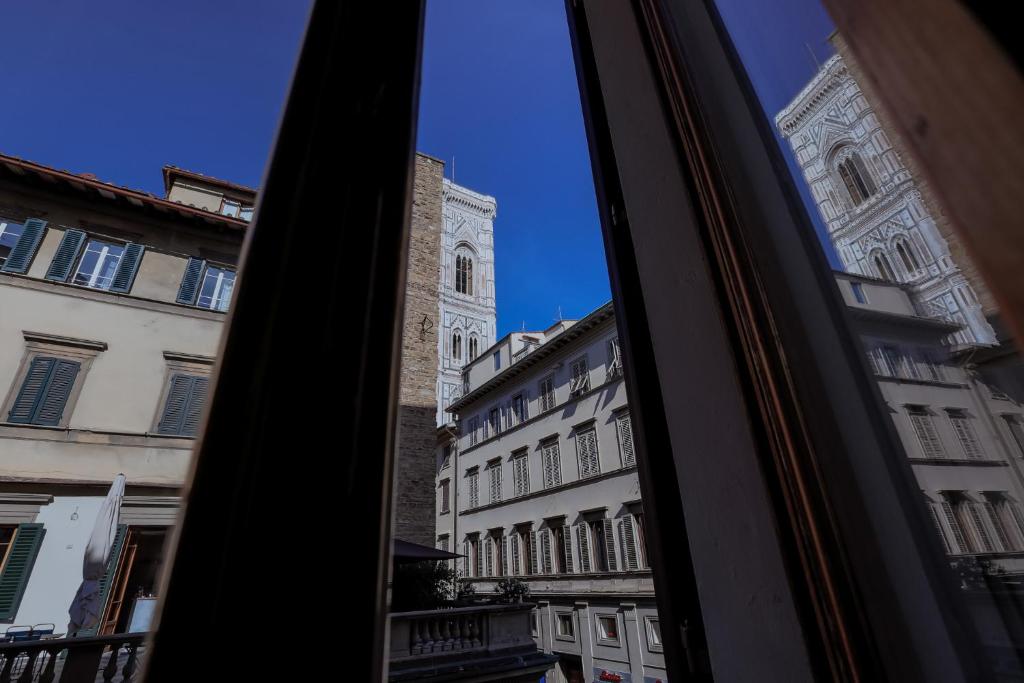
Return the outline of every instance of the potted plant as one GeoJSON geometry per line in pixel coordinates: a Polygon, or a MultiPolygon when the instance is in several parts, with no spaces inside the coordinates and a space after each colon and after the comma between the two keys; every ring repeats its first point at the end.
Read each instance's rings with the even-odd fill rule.
{"type": "Polygon", "coordinates": [[[497,597],[496,601],[503,604],[508,604],[521,603],[530,596],[530,590],[528,584],[520,579],[516,578],[504,578],[496,584],[495,591],[497,597]]]}

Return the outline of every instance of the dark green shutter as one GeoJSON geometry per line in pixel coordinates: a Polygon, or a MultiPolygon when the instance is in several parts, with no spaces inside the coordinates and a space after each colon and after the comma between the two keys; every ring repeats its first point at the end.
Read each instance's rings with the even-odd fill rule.
{"type": "Polygon", "coordinates": [[[124,251],[119,262],[118,267],[112,279],[109,291],[113,292],[128,293],[130,290],[139,266],[144,249],[144,245],[133,243],[128,243],[125,247],[124,251]]]}
{"type": "Polygon", "coordinates": [[[33,424],[49,426],[55,426],[59,425],[76,379],[80,368],[80,363],[61,359],[56,362],[45,391],[40,401],[33,420],[33,424]]]}
{"type": "Polygon", "coordinates": [[[19,525],[0,575],[0,619],[13,619],[17,612],[45,533],[44,525],[39,523],[28,523],[19,525]]]}
{"type": "Polygon", "coordinates": [[[54,358],[36,356],[31,362],[21,387],[8,415],[8,421],[14,423],[27,424],[31,423],[37,407],[44,392],[56,362],[54,358]]]}
{"type": "Polygon", "coordinates": [[[73,229],[67,229],[56,251],[45,278],[51,280],[65,282],[69,277],[86,237],[84,232],[73,229]]]}
{"type": "Polygon", "coordinates": [[[3,266],[2,271],[12,273],[26,273],[37,250],[45,229],[46,221],[39,219],[28,219],[24,224],[22,233],[3,266]]]}
{"type": "Polygon", "coordinates": [[[199,290],[200,280],[205,264],[204,260],[193,258],[189,258],[185,270],[176,301],[181,304],[194,305],[199,290]]]}
{"type": "MultiPolygon", "coordinates": [[[[118,525],[117,529],[104,572],[98,583],[100,614],[101,621],[108,600],[114,577],[117,570],[128,529],[128,525],[118,525]]],[[[78,637],[85,637],[95,635],[99,629],[100,623],[78,632],[78,637]]]]}
{"type": "Polygon", "coordinates": [[[198,429],[207,397],[209,381],[207,377],[194,377],[182,428],[182,435],[195,436],[198,429]]]}

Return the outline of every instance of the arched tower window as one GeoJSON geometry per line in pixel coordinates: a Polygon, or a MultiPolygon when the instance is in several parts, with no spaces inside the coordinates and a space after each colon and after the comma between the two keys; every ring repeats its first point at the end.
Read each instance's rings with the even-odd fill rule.
{"type": "Polygon", "coordinates": [[[455,289],[457,293],[468,295],[473,295],[473,260],[469,255],[456,255],[455,289]]]}
{"type": "Polygon", "coordinates": [[[903,240],[899,240],[896,244],[896,250],[902,262],[908,273],[911,273],[919,269],[919,263],[911,247],[903,240]]]}
{"type": "Polygon", "coordinates": [[[860,157],[855,153],[850,153],[839,161],[836,167],[838,174],[844,185],[851,200],[853,206],[859,205],[875,193],[876,189],[860,157]]]}
{"type": "Polygon", "coordinates": [[[886,256],[882,253],[878,253],[874,257],[875,268],[879,276],[883,279],[895,282],[896,278],[893,270],[886,256]]]}
{"type": "Polygon", "coordinates": [[[476,335],[472,335],[469,340],[469,361],[475,360],[478,355],[479,351],[478,346],[478,339],[476,335]]]}
{"type": "Polygon", "coordinates": [[[462,354],[462,337],[460,332],[457,331],[452,334],[452,358],[455,360],[461,360],[462,354]]]}

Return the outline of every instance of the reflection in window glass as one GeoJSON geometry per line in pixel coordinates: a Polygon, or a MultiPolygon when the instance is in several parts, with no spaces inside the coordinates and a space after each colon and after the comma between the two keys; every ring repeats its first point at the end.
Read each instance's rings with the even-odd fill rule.
{"type": "Polygon", "coordinates": [[[109,289],[111,283],[124,250],[124,246],[94,239],[90,239],[80,260],[73,280],[75,284],[97,289],[109,289]]]}
{"type": "Polygon", "coordinates": [[[207,266],[197,303],[199,307],[222,311],[226,311],[229,305],[235,279],[235,271],[213,266],[207,266]]]}
{"type": "Polygon", "coordinates": [[[11,251],[14,247],[22,233],[23,227],[21,224],[13,222],[0,220],[0,267],[2,267],[11,251]]]}

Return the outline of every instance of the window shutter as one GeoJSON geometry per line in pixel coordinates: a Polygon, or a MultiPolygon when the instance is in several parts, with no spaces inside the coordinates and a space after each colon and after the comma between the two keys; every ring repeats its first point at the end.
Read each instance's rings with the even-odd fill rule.
{"type": "Polygon", "coordinates": [[[191,388],[188,405],[184,415],[184,419],[182,427],[182,434],[189,436],[195,436],[198,430],[207,398],[209,382],[209,378],[197,376],[192,378],[191,388]]]}
{"type": "MultiPolygon", "coordinates": [[[[119,525],[109,555],[104,573],[98,583],[99,603],[101,614],[101,620],[106,606],[114,576],[118,568],[128,529],[128,525],[119,525]]],[[[95,635],[99,628],[100,622],[95,625],[78,632],[79,637],[95,635]]]]}
{"type": "Polygon", "coordinates": [[[626,570],[638,570],[639,566],[636,546],[633,520],[632,515],[625,515],[620,523],[621,538],[626,570]]]}
{"type": "Polygon", "coordinates": [[[530,552],[529,574],[538,574],[538,557],[537,538],[535,533],[527,532],[529,534],[530,552]]]}
{"type": "Polygon", "coordinates": [[[64,234],[46,274],[44,279],[65,282],[68,278],[87,236],[84,232],[69,228],[64,234]]]}
{"type": "Polygon", "coordinates": [[[108,291],[114,292],[129,293],[139,267],[144,249],[143,245],[135,243],[128,243],[122,255],[108,291]]]}
{"type": "Polygon", "coordinates": [[[992,529],[996,532],[996,536],[999,542],[999,550],[1006,551],[1014,550],[1014,548],[1009,539],[1004,526],[1003,521],[992,503],[986,501],[983,504],[988,516],[989,521],[992,529]]]}
{"type": "Polygon", "coordinates": [[[512,575],[517,576],[521,575],[519,544],[519,539],[518,534],[514,532],[514,533],[510,535],[511,544],[510,548],[511,550],[512,566],[512,575]]]}
{"type": "Polygon", "coordinates": [[[59,425],[80,368],[80,362],[59,359],[55,359],[55,364],[45,391],[42,396],[32,423],[38,425],[55,426],[59,425]]]}
{"type": "Polygon", "coordinates": [[[182,374],[176,374],[172,376],[170,386],[161,418],[156,431],[161,434],[177,435],[182,433],[182,426],[189,402],[193,377],[182,374]]]}
{"type": "Polygon", "coordinates": [[[567,525],[562,525],[562,541],[564,549],[565,561],[565,567],[563,568],[565,573],[573,573],[574,567],[572,549],[572,536],[570,527],[567,525]]]}
{"type": "Polygon", "coordinates": [[[200,288],[200,279],[205,266],[205,260],[194,258],[189,258],[184,273],[176,300],[180,304],[194,305],[200,288]]]}
{"type": "Polygon", "coordinates": [[[464,553],[465,557],[463,558],[464,576],[468,577],[471,576],[472,558],[471,545],[469,540],[464,541],[464,553]]]}
{"type": "Polygon", "coordinates": [[[14,620],[46,531],[42,523],[25,523],[18,526],[0,576],[0,619],[14,620]]]}
{"type": "Polygon", "coordinates": [[[953,535],[956,547],[954,553],[964,553],[970,550],[963,532],[963,530],[949,502],[944,501],[941,505],[944,517],[953,535]]]}
{"type": "Polygon", "coordinates": [[[26,274],[41,241],[47,222],[40,219],[27,219],[23,225],[23,232],[9,254],[7,259],[2,268],[2,272],[26,274]]]}
{"type": "Polygon", "coordinates": [[[978,504],[970,503],[962,503],[968,506],[967,509],[975,530],[976,534],[981,546],[981,550],[985,552],[992,552],[996,550],[994,542],[988,528],[981,515],[978,504]]]}
{"type": "Polygon", "coordinates": [[[591,566],[589,540],[589,533],[588,524],[585,522],[576,526],[577,532],[577,539],[580,552],[580,557],[581,571],[585,573],[591,572],[591,566]]]}
{"type": "Polygon", "coordinates": [[[502,536],[501,553],[500,572],[502,576],[509,574],[508,567],[509,569],[509,563],[508,559],[509,555],[508,550],[508,536],[502,536]]]}
{"type": "Polygon", "coordinates": [[[618,421],[620,444],[623,466],[631,466],[635,464],[635,455],[631,430],[631,419],[629,414],[619,416],[618,421]]]}
{"type": "Polygon", "coordinates": [[[31,362],[21,387],[8,415],[8,422],[26,424],[31,422],[57,359],[37,356],[31,362]]]}
{"type": "Polygon", "coordinates": [[[934,505],[928,503],[927,507],[933,522],[947,554],[953,554],[953,550],[943,529],[937,512],[934,505]]]}
{"type": "Polygon", "coordinates": [[[608,571],[617,571],[617,561],[614,540],[614,535],[612,527],[612,520],[607,519],[602,521],[602,529],[605,542],[607,558],[607,567],[608,571]]]}
{"type": "Polygon", "coordinates": [[[594,428],[578,433],[576,438],[579,462],[580,476],[587,477],[595,475],[601,471],[598,462],[596,435],[594,428]]]}
{"type": "Polygon", "coordinates": [[[550,574],[553,572],[552,563],[552,552],[550,534],[548,530],[544,529],[539,531],[541,542],[542,571],[546,574],[550,574]]]}
{"type": "Polygon", "coordinates": [[[489,577],[493,575],[493,559],[492,542],[490,538],[486,538],[482,544],[483,552],[483,564],[484,572],[480,575],[489,577]]]}

